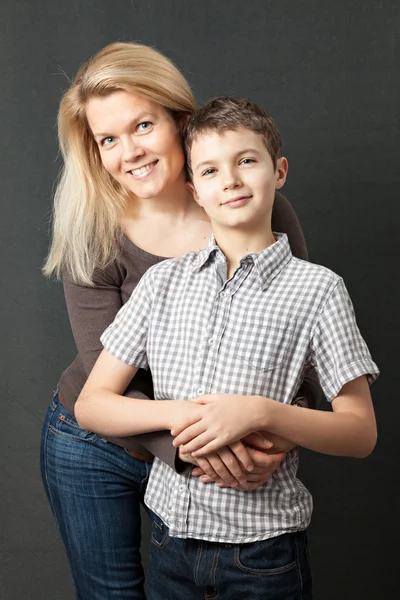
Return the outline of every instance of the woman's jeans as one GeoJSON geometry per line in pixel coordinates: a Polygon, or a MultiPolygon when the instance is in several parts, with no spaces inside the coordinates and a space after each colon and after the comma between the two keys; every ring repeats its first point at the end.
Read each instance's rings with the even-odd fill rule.
{"type": "Polygon", "coordinates": [[[41,467],[43,481],[49,501],[63,539],[74,581],[77,600],[144,600],[144,576],[140,554],[141,527],[140,510],[151,465],[134,458],[123,449],[105,441],[95,434],[83,431],[60,403],[56,392],[52,400],[44,423],[41,450],[41,467]]]}

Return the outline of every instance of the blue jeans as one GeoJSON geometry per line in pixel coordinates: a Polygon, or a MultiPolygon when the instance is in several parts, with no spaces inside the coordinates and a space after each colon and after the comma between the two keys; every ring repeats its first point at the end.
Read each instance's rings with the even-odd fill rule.
{"type": "Polygon", "coordinates": [[[77,600],[145,600],[144,587],[144,575],[140,554],[141,527],[140,508],[151,466],[131,456],[124,449],[103,440],[95,434],[83,431],[60,403],[56,392],[53,398],[46,416],[43,429],[41,451],[41,467],[44,486],[65,546],[75,586],[77,600]]]}
{"type": "Polygon", "coordinates": [[[309,562],[307,532],[303,531],[285,534],[268,540],[245,544],[229,544],[209,542],[199,540],[173,538],[168,535],[168,529],[159,518],[153,515],[152,540],[150,551],[150,560],[146,583],[148,600],[266,600],[312,600],[312,583],[309,562]]]}

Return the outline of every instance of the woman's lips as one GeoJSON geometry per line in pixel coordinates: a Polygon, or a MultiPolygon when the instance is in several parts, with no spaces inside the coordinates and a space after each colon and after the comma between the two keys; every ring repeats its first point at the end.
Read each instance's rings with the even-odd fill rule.
{"type": "Polygon", "coordinates": [[[140,180],[145,178],[149,176],[154,170],[159,160],[155,160],[155,161],[134,169],[131,169],[128,173],[132,175],[135,179],[140,180]]]}

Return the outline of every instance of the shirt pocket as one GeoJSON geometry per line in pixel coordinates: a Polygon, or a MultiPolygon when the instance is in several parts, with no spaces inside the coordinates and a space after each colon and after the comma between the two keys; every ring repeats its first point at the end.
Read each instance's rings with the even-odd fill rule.
{"type": "Polygon", "coordinates": [[[274,370],[282,365],[289,353],[295,329],[295,321],[290,319],[271,317],[261,317],[253,316],[246,319],[244,328],[238,348],[237,356],[246,363],[258,372],[263,373],[274,370]]]}

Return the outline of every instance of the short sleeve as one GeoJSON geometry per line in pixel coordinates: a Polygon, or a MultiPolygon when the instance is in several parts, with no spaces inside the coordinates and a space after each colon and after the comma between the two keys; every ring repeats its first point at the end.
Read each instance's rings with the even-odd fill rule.
{"type": "Polygon", "coordinates": [[[366,375],[370,384],[376,379],[379,374],[378,368],[372,359],[367,346],[359,331],[356,321],[353,306],[343,280],[339,279],[333,288],[322,310],[313,333],[311,348],[311,361],[317,369],[320,383],[327,400],[331,401],[337,396],[344,385],[362,375],[366,375]]]}
{"type": "Polygon", "coordinates": [[[152,305],[152,299],[153,295],[148,272],[142,278],[129,299],[126,303],[118,312],[114,320],[107,328],[102,335],[100,339],[105,349],[117,359],[129,365],[139,368],[148,369],[148,365],[146,348],[147,344],[149,322],[152,305]]]}

